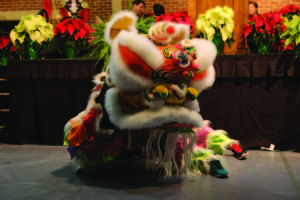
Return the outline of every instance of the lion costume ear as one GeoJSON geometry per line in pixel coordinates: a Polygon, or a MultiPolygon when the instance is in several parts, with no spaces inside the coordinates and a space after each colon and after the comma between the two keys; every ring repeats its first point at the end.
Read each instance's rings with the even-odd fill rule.
{"type": "Polygon", "coordinates": [[[119,34],[122,30],[132,32],[137,32],[135,28],[135,25],[137,21],[137,16],[135,15],[131,12],[125,11],[123,11],[113,16],[111,20],[106,24],[105,33],[105,40],[111,45],[114,40],[119,34]]]}

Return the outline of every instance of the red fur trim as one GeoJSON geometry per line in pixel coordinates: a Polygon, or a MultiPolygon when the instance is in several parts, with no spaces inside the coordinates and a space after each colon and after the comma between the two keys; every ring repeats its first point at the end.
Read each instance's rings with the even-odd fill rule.
{"type": "MultiPolygon", "coordinates": [[[[153,70],[146,64],[144,60],[135,53],[133,52],[128,48],[124,46],[120,45],[120,52],[123,59],[123,60],[127,66],[132,72],[141,76],[147,78],[151,77],[153,70]]],[[[153,59],[155,59],[154,57],[153,59]]]]}

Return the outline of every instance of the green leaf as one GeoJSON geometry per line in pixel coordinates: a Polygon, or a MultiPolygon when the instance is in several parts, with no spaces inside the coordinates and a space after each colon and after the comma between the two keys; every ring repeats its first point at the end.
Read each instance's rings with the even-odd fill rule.
{"type": "Polygon", "coordinates": [[[288,40],[285,41],[285,46],[288,46],[291,42],[292,44],[292,42],[294,39],[294,37],[290,37],[286,39],[288,40]]]}
{"type": "Polygon", "coordinates": [[[17,38],[19,41],[21,45],[23,43],[25,38],[25,34],[19,34],[18,38],[17,38]]]}
{"type": "Polygon", "coordinates": [[[265,31],[263,31],[262,35],[265,40],[267,37],[267,32],[265,31]]]}
{"type": "Polygon", "coordinates": [[[16,31],[20,33],[24,31],[25,31],[26,27],[24,24],[20,24],[15,27],[16,31]]]}
{"type": "Polygon", "coordinates": [[[256,46],[259,46],[259,42],[260,38],[259,36],[255,37],[254,36],[253,41],[254,41],[256,46]]]}
{"type": "Polygon", "coordinates": [[[269,44],[275,43],[276,39],[275,37],[271,37],[269,41],[269,44]]]}
{"type": "Polygon", "coordinates": [[[300,42],[300,31],[295,38],[295,42],[297,46],[300,42]]]}

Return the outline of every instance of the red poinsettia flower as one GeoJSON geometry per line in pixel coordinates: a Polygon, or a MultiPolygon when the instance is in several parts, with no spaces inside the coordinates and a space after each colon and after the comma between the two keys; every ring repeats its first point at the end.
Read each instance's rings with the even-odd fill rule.
{"type": "Polygon", "coordinates": [[[290,5],[290,10],[294,13],[298,11],[298,7],[297,6],[293,4],[294,5],[290,5]]]}
{"type": "MultiPolygon", "coordinates": [[[[0,50],[1,50],[6,47],[9,43],[10,41],[10,37],[8,36],[3,36],[1,37],[0,38],[0,50]]],[[[18,49],[14,47],[14,46],[13,44],[10,49],[10,52],[16,51],[18,49]]]]}
{"type": "Polygon", "coordinates": [[[0,37],[0,50],[1,50],[9,44],[10,40],[11,39],[7,36],[4,36],[0,37]]]}
{"type": "Polygon", "coordinates": [[[272,44],[270,49],[276,52],[282,52],[284,48],[285,44],[285,41],[283,40],[282,39],[278,45],[274,43],[272,44]]]}
{"type": "Polygon", "coordinates": [[[283,51],[289,50],[293,50],[295,45],[295,43],[294,42],[290,43],[287,47],[285,47],[283,51]]]}
{"type": "Polygon", "coordinates": [[[264,25],[264,20],[257,20],[255,26],[256,32],[260,34],[264,33],[263,32],[262,26],[264,25]]]}
{"type": "Polygon", "coordinates": [[[62,37],[67,37],[76,40],[80,39],[78,38],[85,39],[89,39],[91,34],[91,30],[89,25],[84,23],[83,20],[79,19],[67,19],[57,25],[56,26],[54,31],[54,35],[62,35],[62,37]]]}
{"type": "Polygon", "coordinates": [[[285,15],[289,14],[290,10],[289,5],[286,6],[279,11],[279,14],[284,15],[285,15]]]}
{"type": "Polygon", "coordinates": [[[186,24],[190,26],[190,33],[192,34],[195,30],[195,26],[192,22],[188,15],[187,11],[180,11],[182,12],[173,13],[169,13],[163,14],[158,17],[156,17],[156,22],[164,21],[168,22],[172,22],[182,24],[186,24]]]}
{"type": "Polygon", "coordinates": [[[174,16],[176,18],[178,18],[182,16],[182,15],[181,11],[180,13],[174,13],[173,17],[174,16]]]}
{"type": "Polygon", "coordinates": [[[280,15],[278,13],[274,12],[273,14],[272,12],[272,17],[276,23],[278,23],[280,19],[280,15]]]}
{"type": "Polygon", "coordinates": [[[273,35],[275,34],[276,22],[274,20],[269,18],[270,19],[266,18],[264,19],[265,25],[265,29],[269,35],[275,36],[273,35]]]}
{"type": "Polygon", "coordinates": [[[279,24],[283,24],[284,20],[284,18],[282,17],[280,17],[278,22],[279,24]]]}
{"type": "Polygon", "coordinates": [[[285,32],[286,30],[286,29],[285,25],[281,24],[280,23],[281,32],[285,32]]]}
{"type": "Polygon", "coordinates": [[[278,48],[278,52],[282,52],[284,48],[285,44],[285,42],[286,41],[282,40],[281,41],[278,48]]]}
{"type": "Polygon", "coordinates": [[[175,17],[171,16],[168,15],[164,17],[163,21],[167,21],[171,22],[175,19],[173,18],[175,17]]]}
{"type": "Polygon", "coordinates": [[[251,26],[251,25],[247,23],[243,28],[244,32],[244,37],[247,37],[250,33],[252,30],[253,26],[251,26]]]}
{"type": "Polygon", "coordinates": [[[293,42],[286,47],[285,46],[285,41],[283,40],[281,40],[279,45],[274,44],[276,43],[272,44],[271,49],[272,50],[280,52],[288,50],[293,50],[295,45],[294,42],[293,42]]]}
{"type": "Polygon", "coordinates": [[[283,15],[287,15],[291,13],[295,13],[300,12],[300,7],[299,9],[296,5],[292,4],[293,5],[287,5],[278,12],[279,14],[283,15]]]}

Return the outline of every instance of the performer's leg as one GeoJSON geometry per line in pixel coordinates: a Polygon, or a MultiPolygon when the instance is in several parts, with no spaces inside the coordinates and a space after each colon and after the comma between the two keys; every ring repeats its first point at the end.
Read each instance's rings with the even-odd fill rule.
{"type": "Polygon", "coordinates": [[[208,148],[213,150],[216,154],[222,155],[231,154],[227,152],[231,150],[234,154],[235,157],[239,159],[243,159],[248,155],[247,151],[242,149],[240,145],[239,141],[235,140],[229,138],[227,132],[223,130],[217,130],[213,132],[210,132],[207,136],[207,146],[208,148]]]}
{"type": "Polygon", "coordinates": [[[195,170],[199,171],[204,174],[210,174],[214,176],[220,178],[229,176],[227,171],[222,165],[211,150],[200,148],[195,148],[194,151],[194,157],[192,160],[192,168],[195,170]]]}

